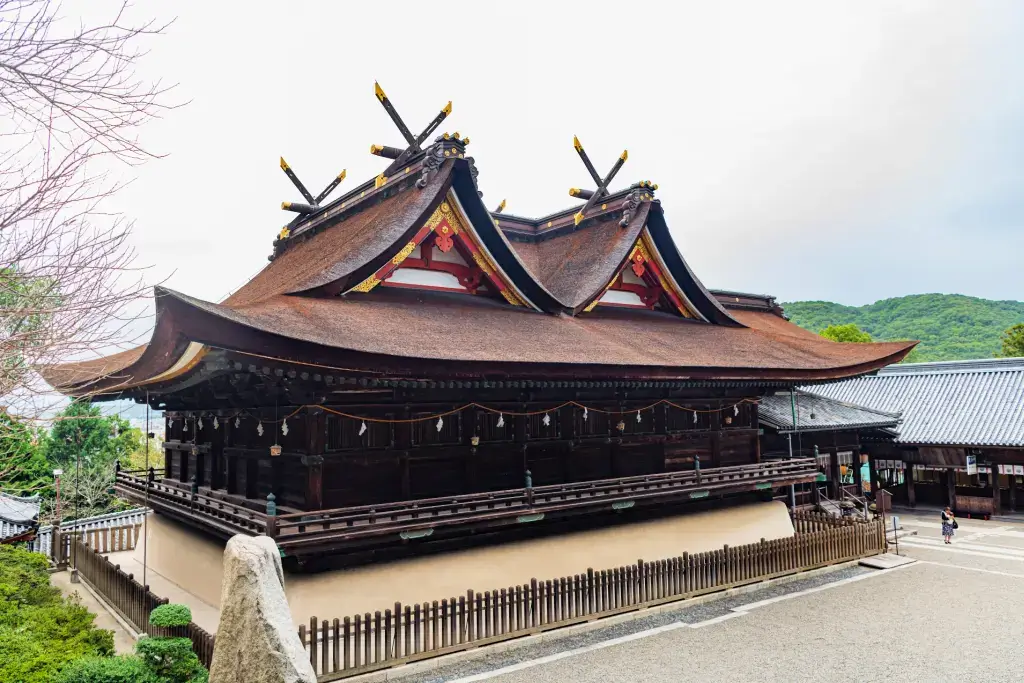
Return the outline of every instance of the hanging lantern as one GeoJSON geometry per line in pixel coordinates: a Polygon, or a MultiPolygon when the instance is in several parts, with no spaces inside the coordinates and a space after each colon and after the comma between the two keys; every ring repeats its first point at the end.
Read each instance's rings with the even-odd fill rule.
{"type": "Polygon", "coordinates": [[[625,430],[626,427],[625,422],[620,419],[616,426],[617,430],[621,432],[625,430]]]}
{"type": "Polygon", "coordinates": [[[215,416],[215,417],[213,421],[213,426],[215,430],[219,430],[219,421],[218,417],[215,416]]]}
{"type": "Polygon", "coordinates": [[[361,424],[358,434],[360,436],[362,436],[367,430],[367,426],[364,420],[361,424]]]}
{"type": "Polygon", "coordinates": [[[287,418],[285,418],[282,422],[282,428],[281,426],[282,435],[287,436],[289,429],[287,425],[287,418]]]}
{"type": "Polygon", "coordinates": [[[471,438],[471,444],[473,447],[477,447],[479,445],[480,441],[480,437],[477,435],[473,435],[471,438]]]}
{"type": "Polygon", "coordinates": [[[444,424],[443,419],[443,417],[439,417],[436,426],[437,431],[440,432],[442,429],[444,424]]]}
{"type": "Polygon", "coordinates": [[[548,413],[545,413],[542,419],[542,422],[545,427],[550,426],[551,420],[551,419],[548,413]]]}
{"type": "Polygon", "coordinates": [[[259,421],[257,427],[257,432],[259,436],[263,436],[264,433],[264,429],[261,421],[259,421]]]}
{"type": "Polygon", "coordinates": [[[588,411],[587,407],[584,407],[582,418],[584,422],[587,421],[588,417],[588,411]]]}
{"type": "Polygon", "coordinates": [[[502,413],[499,413],[499,417],[497,421],[496,426],[498,428],[502,428],[505,424],[504,420],[503,415],[502,413]]]}
{"type": "Polygon", "coordinates": [[[275,444],[270,447],[270,456],[280,456],[282,452],[282,446],[275,444]]]}

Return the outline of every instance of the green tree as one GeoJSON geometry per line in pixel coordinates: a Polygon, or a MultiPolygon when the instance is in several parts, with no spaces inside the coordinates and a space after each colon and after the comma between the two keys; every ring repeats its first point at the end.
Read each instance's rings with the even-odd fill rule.
{"type": "Polygon", "coordinates": [[[915,362],[987,358],[1000,354],[1001,336],[1005,330],[1024,321],[1024,302],[1009,300],[989,300],[959,295],[923,294],[887,299],[863,306],[855,307],[820,301],[800,301],[783,304],[786,313],[795,324],[816,332],[829,326],[853,323],[879,341],[916,340],[921,342],[914,352],[911,360],[915,362]]]}
{"type": "Polygon", "coordinates": [[[143,436],[140,430],[131,427],[129,422],[117,416],[104,416],[97,406],[74,401],[55,419],[47,446],[47,456],[52,464],[67,469],[73,468],[80,455],[83,466],[100,466],[112,468],[115,461],[121,461],[127,465],[131,454],[141,446],[143,436]]]}
{"type": "MultiPolygon", "coordinates": [[[[125,508],[126,504],[113,496],[111,492],[114,476],[114,463],[119,461],[127,467],[132,453],[141,447],[144,435],[127,421],[117,416],[104,416],[97,406],[77,402],[71,404],[55,419],[46,443],[46,454],[51,467],[61,467],[65,471],[61,481],[62,493],[62,519],[66,521],[73,518],[105,513],[125,508]]],[[[55,513],[55,503],[50,499],[43,504],[47,514],[55,513]]]]}
{"type": "Polygon", "coordinates": [[[51,469],[47,462],[42,444],[44,435],[37,429],[0,409],[0,490],[15,495],[23,495],[46,491],[51,481],[51,469]]]}
{"type": "Polygon", "coordinates": [[[863,331],[855,323],[849,323],[840,325],[830,325],[819,332],[820,336],[833,341],[840,342],[867,343],[872,341],[871,335],[863,331]]]}
{"type": "Polygon", "coordinates": [[[82,657],[110,656],[113,652],[113,633],[93,627],[94,616],[75,600],[63,597],[58,590],[50,585],[46,558],[42,555],[9,545],[0,545],[0,680],[24,683],[50,683],[73,661],[82,657]]]}
{"type": "Polygon", "coordinates": [[[1017,357],[1024,357],[1024,323],[1020,323],[1011,327],[1004,331],[1001,337],[1001,349],[997,356],[1006,358],[1017,357]]]}

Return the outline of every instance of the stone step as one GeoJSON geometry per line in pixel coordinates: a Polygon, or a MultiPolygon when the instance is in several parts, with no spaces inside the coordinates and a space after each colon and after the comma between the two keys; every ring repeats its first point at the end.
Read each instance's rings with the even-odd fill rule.
{"type": "Polygon", "coordinates": [[[876,569],[890,569],[907,564],[916,562],[916,559],[901,555],[897,555],[894,553],[885,553],[860,560],[858,565],[876,569]]]}

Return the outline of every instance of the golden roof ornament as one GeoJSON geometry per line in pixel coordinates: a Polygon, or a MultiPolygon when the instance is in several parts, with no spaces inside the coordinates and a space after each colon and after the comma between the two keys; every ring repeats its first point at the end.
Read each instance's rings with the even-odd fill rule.
{"type": "Polygon", "coordinates": [[[624,150],[610,171],[604,178],[600,177],[584,149],[577,136],[573,137],[573,146],[583,162],[589,174],[597,186],[596,192],[579,188],[570,188],[570,196],[586,200],[586,204],[574,217],[574,224],[579,225],[584,219],[587,213],[600,198],[609,195],[608,186],[628,158],[628,150],[624,150]]]}

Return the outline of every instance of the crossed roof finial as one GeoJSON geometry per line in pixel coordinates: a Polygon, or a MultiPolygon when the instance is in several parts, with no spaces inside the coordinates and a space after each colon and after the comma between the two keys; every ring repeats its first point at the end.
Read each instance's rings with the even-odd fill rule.
{"type": "Polygon", "coordinates": [[[281,209],[299,214],[289,225],[284,227],[279,234],[279,239],[284,239],[288,237],[291,227],[305,215],[314,212],[319,208],[320,204],[346,177],[346,170],[342,170],[315,198],[307,189],[284,159],[280,157],[280,166],[288,178],[299,191],[308,203],[288,202],[282,202],[281,209]]]}
{"type": "Polygon", "coordinates": [[[302,214],[314,211],[319,205],[346,177],[346,170],[342,170],[316,197],[312,196],[282,156],[280,157],[280,166],[287,176],[307,201],[308,205],[299,203],[283,202],[282,209],[302,214]]]}
{"type": "Polygon", "coordinates": [[[405,140],[407,145],[405,149],[394,147],[371,144],[370,152],[375,155],[394,160],[382,173],[381,176],[389,176],[391,172],[405,164],[413,155],[422,151],[422,145],[427,139],[448,116],[452,110],[452,101],[448,102],[417,137],[412,134],[379,84],[375,80],[375,94],[405,140]]]}
{"type": "Polygon", "coordinates": [[[576,225],[583,221],[586,213],[596,203],[598,199],[609,194],[607,187],[622,167],[628,157],[628,150],[624,150],[608,174],[602,180],[579,141],[578,137],[574,136],[573,143],[576,150],[597,187],[596,191],[575,188],[569,189],[570,196],[586,199],[588,203],[573,217],[576,225]]]}

